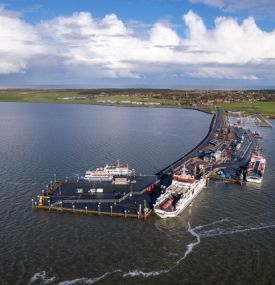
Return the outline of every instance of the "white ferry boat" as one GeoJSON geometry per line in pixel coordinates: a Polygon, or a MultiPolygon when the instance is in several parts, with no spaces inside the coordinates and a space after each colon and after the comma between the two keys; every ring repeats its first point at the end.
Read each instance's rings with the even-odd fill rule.
{"type": "Polygon", "coordinates": [[[87,170],[84,177],[81,177],[82,180],[87,181],[96,181],[109,182],[113,181],[114,176],[129,176],[133,174],[133,170],[130,170],[127,164],[120,164],[118,160],[118,162],[116,165],[106,165],[103,167],[96,168],[95,170],[87,170]]]}
{"type": "Polygon", "coordinates": [[[266,158],[260,155],[257,155],[253,154],[250,161],[247,171],[247,176],[246,178],[247,182],[256,183],[261,183],[263,179],[263,175],[265,170],[266,160],[266,158]]]}
{"type": "Polygon", "coordinates": [[[184,170],[181,175],[173,175],[172,184],[167,188],[165,193],[160,196],[157,200],[154,206],[154,211],[159,217],[164,218],[175,217],[179,215],[193,200],[202,190],[206,184],[206,178],[196,179],[185,174],[184,170]]]}

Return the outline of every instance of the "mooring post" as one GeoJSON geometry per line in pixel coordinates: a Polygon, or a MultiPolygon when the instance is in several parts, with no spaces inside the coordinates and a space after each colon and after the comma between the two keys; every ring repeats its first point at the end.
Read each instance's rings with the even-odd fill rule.
{"type": "Polygon", "coordinates": [[[144,200],[144,220],[146,220],[147,210],[146,204],[146,200],[144,200]]]}
{"type": "Polygon", "coordinates": [[[139,204],[139,215],[141,218],[141,212],[142,214],[141,209],[141,204],[139,204]]]}
{"type": "Polygon", "coordinates": [[[100,203],[98,203],[98,216],[100,216],[100,203]]]}

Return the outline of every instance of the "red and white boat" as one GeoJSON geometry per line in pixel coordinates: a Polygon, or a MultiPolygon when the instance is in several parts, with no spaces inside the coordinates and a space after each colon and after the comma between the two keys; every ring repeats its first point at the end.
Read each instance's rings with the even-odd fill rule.
{"type": "Polygon", "coordinates": [[[184,167],[181,174],[173,175],[172,184],[167,188],[165,193],[160,196],[156,201],[154,207],[154,211],[159,217],[164,218],[175,217],[179,215],[194,199],[202,190],[206,184],[206,178],[196,179],[186,174],[184,167]]]}

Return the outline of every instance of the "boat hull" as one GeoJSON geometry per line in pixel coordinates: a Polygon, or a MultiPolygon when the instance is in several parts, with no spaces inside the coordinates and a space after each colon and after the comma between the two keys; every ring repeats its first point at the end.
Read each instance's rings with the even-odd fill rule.
{"type": "Polygon", "coordinates": [[[262,178],[258,178],[251,176],[253,177],[247,177],[246,180],[248,183],[255,183],[259,184],[262,183],[263,178],[261,177],[262,178]]]}
{"type": "Polygon", "coordinates": [[[81,177],[80,180],[86,182],[111,182],[113,181],[113,177],[107,177],[109,178],[103,177],[88,177],[90,178],[85,177],[81,177]]]}

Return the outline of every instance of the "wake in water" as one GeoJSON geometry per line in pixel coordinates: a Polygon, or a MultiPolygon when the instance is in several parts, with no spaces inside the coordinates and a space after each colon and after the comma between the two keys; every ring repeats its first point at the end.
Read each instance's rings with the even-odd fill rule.
{"type": "Polygon", "coordinates": [[[53,277],[49,278],[46,277],[46,272],[44,271],[40,271],[42,272],[35,273],[31,279],[30,280],[28,284],[28,285],[39,284],[52,284],[55,280],[57,278],[53,277]]]}
{"type": "Polygon", "coordinates": [[[240,233],[242,233],[250,231],[254,231],[271,228],[275,228],[275,224],[273,223],[271,224],[267,224],[251,225],[241,226],[243,225],[238,225],[233,227],[227,228],[219,228],[208,230],[204,230],[199,233],[201,237],[206,237],[204,238],[210,237],[214,237],[224,235],[232,235],[240,233]]]}
{"type": "MultiPolygon", "coordinates": [[[[59,282],[58,285],[66,285],[89,284],[94,284],[108,276],[118,273],[120,273],[122,278],[128,278],[141,277],[146,278],[155,277],[164,274],[168,273],[171,271],[192,252],[193,248],[200,243],[200,237],[191,227],[190,223],[188,221],[188,227],[187,231],[193,236],[196,237],[196,241],[188,244],[185,251],[184,255],[178,260],[170,267],[168,269],[156,271],[147,272],[137,269],[126,272],[120,269],[115,270],[110,272],[107,272],[102,275],[98,277],[90,278],[81,278],[65,281],[59,282]]],[[[34,274],[34,275],[29,282],[29,285],[42,284],[53,284],[57,277],[46,278],[46,272],[42,271],[34,274]]]]}
{"type": "Polygon", "coordinates": [[[190,224],[188,221],[188,232],[192,235],[197,238],[196,242],[190,243],[187,245],[187,248],[185,252],[183,257],[182,257],[177,261],[176,262],[175,266],[173,268],[186,258],[192,251],[194,247],[198,245],[200,242],[200,235],[196,233],[194,229],[192,229],[190,224]]]}
{"type": "MultiPolygon", "coordinates": [[[[193,251],[194,247],[200,244],[202,238],[206,238],[219,236],[224,235],[231,235],[250,231],[254,231],[271,228],[275,228],[275,223],[266,224],[262,223],[257,225],[248,225],[244,226],[240,225],[234,226],[223,226],[231,221],[228,219],[222,219],[208,224],[200,225],[192,228],[189,221],[187,230],[192,236],[196,238],[196,241],[187,244],[186,249],[182,257],[175,261],[173,265],[164,270],[164,269],[157,271],[145,272],[141,270],[137,269],[126,272],[120,269],[105,273],[99,277],[89,278],[81,278],[60,282],[59,281],[58,285],[67,285],[94,284],[99,281],[111,275],[116,274],[120,274],[122,278],[131,278],[138,277],[149,278],[154,277],[171,272],[173,270],[184,260],[188,257],[189,254],[193,251]],[[218,227],[214,228],[212,227],[218,225],[218,227]]],[[[53,284],[57,277],[46,278],[46,271],[41,272],[33,274],[35,275],[29,280],[29,285],[42,284],[53,284]]]]}

